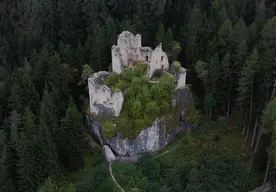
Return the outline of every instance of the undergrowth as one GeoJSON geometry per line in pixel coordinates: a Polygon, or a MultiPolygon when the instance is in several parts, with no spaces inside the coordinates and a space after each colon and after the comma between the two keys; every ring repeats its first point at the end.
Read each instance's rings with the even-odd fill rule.
{"type": "Polygon", "coordinates": [[[126,137],[131,138],[136,136],[142,129],[148,126],[157,118],[163,117],[164,115],[169,114],[170,118],[176,119],[171,115],[175,113],[176,108],[172,106],[171,97],[176,84],[176,80],[174,76],[170,74],[163,75],[159,79],[159,83],[150,83],[149,79],[146,75],[147,65],[143,63],[137,63],[134,69],[128,69],[121,74],[111,73],[105,81],[105,85],[109,87],[114,91],[119,90],[123,92],[124,98],[124,103],[119,117],[107,116],[100,117],[103,127],[103,131],[107,137],[111,138],[111,137],[115,136],[117,132],[121,132],[125,138],[126,137]]]}
{"type": "Polygon", "coordinates": [[[117,180],[127,192],[134,188],[140,191],[177,191],[182,192],[203,191],[248,191],[259,185],[260,181],[255,171],[248,172],[243,162],[244,160],[242,155],[244,151],[242,147],[243,143],[238,129],[228,127],[225,121],[219,121],[215,122],[208,120],[203,120],[199,129],[193,132],[186,132],[179,135],[164,149],[165,154],[161,156],[155,157],[148,155],[143,156],[137,164],[133,164],[113,163],[113,173],[117,180]]]}

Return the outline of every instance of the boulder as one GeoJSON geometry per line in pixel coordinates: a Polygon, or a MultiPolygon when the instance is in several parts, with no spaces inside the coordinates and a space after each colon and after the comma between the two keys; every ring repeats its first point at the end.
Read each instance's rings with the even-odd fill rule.
{"type": "Polygon", "coordinates": [[[114,154],[110,148],[109,146],[105,145],[104,144],[103,149],[104,153],[107,161],[110,162],[112,162],[116,160],[116,158],[114,154]]]}

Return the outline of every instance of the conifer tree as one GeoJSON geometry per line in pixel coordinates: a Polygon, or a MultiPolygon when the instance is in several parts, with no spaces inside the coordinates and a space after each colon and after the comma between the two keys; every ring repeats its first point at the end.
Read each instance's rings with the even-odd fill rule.
{"type": "Polygon", "coordinates": [[[198,37],[200,30],[201,25],[202,27],[203,21],[203,15],[200,10],[197,6],[194,6],[188,13],[188,21],[181,26],[180,33],[180,41],[182,45],[182,47],[185,47],[185,56],[187,57],[187,61],[192,63],[196,61],[197,61],[198,53],[201,48],[198,44],[198,37]]]}
{"type": "Polygon", "coordinates": [[[163,24],[161,23],[159,23],[158,32],[157,30],[156,39],[158,43],[160,43],[164,42],[165,38],[165,29],[163,24]]]}
{"type": "Polygon", "coordinates": [[[221,91],[223,95],[224,92],[224,100],[226,101],[224,104],[224,108],[226,109],[226,113],[227,119],[228,119],[230,111],[231,97],[232,90],[233,84],[233,79],[231,67],[232,67],[230,62],[230,53],[226,53],[226,54],[223,58],[222,63],[221,61],[222,73],[221,80],[222,78],[221,84],[222,82],[221,86],[223,91],[221,91]]]}
{"type": "Polygon", "coordinates": [[[164,41],[164,50],[166,51],[170,51],[172,48],[173,38],[174,40],[173,34],[171,28],[168,28],[166,32],[165,38],[164,41]]]}
{"type": "Polygon", "coordinates": [[[15,110],[21,112],[22,107],[23,107],[21,95],[22,95],[22,91],[18,84],[14,83],[11,89],[11,93],[9,99],[8,98],[9,104],[8,102],[9,107],[11,110],[15,110]]]}
{"type": "Polygon", "coordinates": [[[222,69],[220,65],[219,56],[216,52],[212,59],[211,57],[210,63],[208,66],[208,83],[206,87],[207,92],[212,93],[215,98],[216,101],[220,104],[224,101],[222,95],[223,93],[218,90],[221,90],[221,86],[220,84],[222,77],[223,79],[222,73],[223,73],[222,69]]]}
{"type": "Polygon", "coordinates": [[[20,142],[19,140],[18,152],[20,159],[18,165],[18,172],[20,179],[20,191],[25,192],[29,191],[30,192],[34,192],[36,191],[39,184],[38,181],[39,180],[38,175],[39,171],[37,165],[37,156],[40,155],[36,153],[36,145],[35,143],[37,135],[38,129],[35,123],[35,117],[34,115],[29,108],[26,108],[25,111],[22,121],[23,126],[22,129],[20,142]]]}
{"type": "Polygon", "coordinates": [[[204,109],[207,111],[209,111],[210,118],[212,114],[212,108],[214,108],[216,104],[216,102],[212,94],[208,93],[204,95],[206,95],[204,98],[204,109]]]}
{"type": "Polygon", "coordinates": [[[238,106],[242,109],[244,117],[248,114],[247,124],[244,125],[243,134],[245,133],[245,129],[248,124],[248,128],[247,131],[249,131],[249,127],[251,122],[253,105],[254,81],[256,77],[255,76],[259,67],[258,65],[258,61],[259,57],[258,54],[258,50],[255,48],[251,54],[246,61],[246,62],[242,70],[242,72],[241,76],[239,80],[238,94],[237,101],[238,106]]]}
{"type": "MultiPolygon", "coordinates": [[[[264,114],[263,122],[264,120],[264,128],[265,132],[263,133],[270,135],[270,143],[268,151],[268,160],[266,170],[266,172],[264,176],[263,184],[267,182],[267,179],[268,175],[271,165],[271,160],[275,163],[276,148],[276,126],[276,98],[275,98],[269,102],[265,110],[263,116],[264,114]]],[[[274,167],[275,165],[274,163],[274,167]]]]}
{"type": "Polygon", "coordinates": [[[76,190],[75,186],[71,183],[66,187],[62,187],[57,184],[50,178],[48,178],[43,184],[38,191],[39,192],[76,192],[76,190]]]}
{"type": "Polygon", "coordinates": [[[45,123],[49,129],[49,131],[54,140],[56,141],[55,135],[56,137],[58,130],[58,120],[56,119],[58,116],[58,111],[56,106],[55,106],[53,98],[52,93],[45,90],[43,98],[40,105],[40,122],[44,122],[42,123],[42,127],[44,123],[45,123]]]}
{"type": "Polygon", "coordinates": [[[231,21],[227,18],[224,22],[220,28],[218,32],[218,39],[217,43],[218,51],[219,49],[222,55],[224,55],[225,54],[227,49],[231,48],[233,44],[232,40],[233,38],[233,27],[231,21]]]}
{"type": "Polygon", "coordinates": [[[261,28],[264,23],[265,23],[266,17],[265,11],[266,13],[266,7],[265,0],[261,0],[258,2],[260,3],[256,5],[256,10],[255,21],[260,29],[260,26],[261,28]]]}
{"type": "Polygon", "coordinates": [[[84,142],[83,133],[82,120],[82,116],[78,111],[76,107],[72,97],[70,97],[68,108],[66,112],[66,117],[61,120],[61,129],[62,129],[60,137],[61,139],[60,154],[61,158],[67,167],[72,170],[73,169],[82,168],[83,164],[84,164],[83,155],[84,142]]]}
{"type": "Polygon", "coordinates": [[[276,66],[276,61],[275,63],[276,57],[276,49],[275,51],[276,43],[276,35],[275,37],[276,29],[276,16],[273,17],[266,22],[262,31],[261,32],[261,39],[259,48],[261,53],[260,56],[260,70],[263,74],[262,76],[263,80],[264,81],[259,83],[262,84],[262,92],[264,93],[264,97],[263,100],[265,101],[269,101],[271,95],[271,91],[273,88],[275,76],[276,66]]]}
{"type": "Polygon", "coordinates": [[[4,168],[5,172],[5,176],[10,183],[11,181],[12,189],[12,190],[16,191],[20,188],[19,184],[18,171],[18,163],[19,159],[18,150],[19,137],[18,136],[20,129],[20,118],[17,112],[16,111],[12,111],[10,118],[9,129],[8,136],[8,140],[6,144],[3,156],[4,156],[3,163],[4,168]]]}
{"type": "Polygon", "coordinates": [[[243,18],[240,18],[238,22],[235,24],[234,29],[234,37],[233,37],[236,42],[239,43],[242,41],[246,41],[247,43],[248,39],[248,30],[244,21],[243,18]]]}
{"type": "Polygon", "coordinates": [[[35,143],[35,148],[37,155],[37,160],[36,164],[37,168],[38,182],[41,183],[48,177],[58,178],[59,172],[57,164],[57,160],[58,156],[54,140],[53,139],[50,132],[50,126],[45,123],[42,118],[40,120],[38,137],[36,138],[35,143]]]}

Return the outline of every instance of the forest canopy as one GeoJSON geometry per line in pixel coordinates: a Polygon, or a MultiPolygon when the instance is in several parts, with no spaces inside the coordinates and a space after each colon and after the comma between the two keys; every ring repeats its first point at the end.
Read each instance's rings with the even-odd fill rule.
{"type": "MultiPolygon", "coordinates": [[[[276,5],[274,0],[151,0],[0,0],[0,155],[0,191],[9,192],[31,192],[53,190],[82,191],[114,191],[108,168],[101,155],[88,145],[83,117],[88,104],[87,79],[93,72],[109,69],[111,61],[110,47],[116,43],[117,35],[126,30],[143,36],[143,43],[152,47],[162,43],[171,63],[177,59],[187,70],[187,81],[196,97],[196,108],[204,117],[209,118],[210,130],[217,119],[224,119],[236,129],[239,134],[224,138],[226,142],[236,141],[241,149],[247,149],[239,154],[247,158],[242,165],[246,170],[246,175],[261,175],[253,185],[243,185],[245,192],[263,183],[275,181],[275,135],[276,55],[276,5]]],[[[231,190],[231,185],[244,173],[239,164],[228,165],[229,159],[213,147],[206,160],[200,160],[200,165],[196,166],[194,159],[187,159],[189,165],[193,165],[196,170],[191,172],[193,180],[186,180],[185,171],[176,174],[179,178],[159,173],[163,179],[143,190],[159,189],[160,183],[164,181],[162,191],[171,190],[169,180],[177,182],[177,190],[185,192],[187,182],[190,190],[203,190],[204,181],[224,181],[226,186],[216,185],[214,190],[231,190]],[[218,160],[223,170],[231,170],[231,177],[225,177],[218,169],[208,169],[208,165],[216,165],[218,160]],[[198,175],[203,175],[206,180],[199,179],[198,175]],[[213,177],[207,177],[211,171],[213,177]]],[[[139,100],[131,102],[135,113],[125,112],[141,119],[143,110],[157,110],[156,104],[152,103],[141,110],[135,110],[144,104],[139,100]]],[[[153,161],[153,176],[162,170],[162,165],[169,165],[153,161]]],[[[186,169],[186,163],[173,158],[170,163],[190,171],[191,166],[186,169]]],[[[199,133],[204,130],[206,136],[212,138],[215,133],[204,129],[197,129],[199,133]]],[[[169,104],[164,101],[157,106],[160,108],[168,108],[169,104]]],[[[143,163],[138,165],[139,173],[143,173],[143,163]]],[[[192,146],[202,143],[199,137],[192,146]]],[[[127,82],[134,84],[137,78],[127,82]]],[[[152,158],[148,157],[145,162],[151,162],[152,158]]],[[[138,183],[147,182],[141,178],[138,183]]],[[[125,85],[121,82],[114,87],[125,85]]],[[[217,135],[214,140],[220,140],[217,135]]],[[[196,154],[198,148],[193,148],[196,154]]],[[[150,85],[143,88],[150,89],[150,85]]],[[[236,186],[240,187],[239,181],[236,186]]]]}

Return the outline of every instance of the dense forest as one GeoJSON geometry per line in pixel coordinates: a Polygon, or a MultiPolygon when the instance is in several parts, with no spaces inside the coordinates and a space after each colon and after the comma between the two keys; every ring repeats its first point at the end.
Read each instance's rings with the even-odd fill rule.
{"type": "MultiPolygon", "coordinates": [[[[187,80],[196,98],[196,108],[209,123],[204,122],[198,132],[198,138],[207,133],[216,125],[216,118],[221,117],[235,124],[242,139],[241,143],[249,143],[248,151],[250,158],[248,165],[244,167],[233,161],[239,159],[225,148],[207,147],[197,155],[197,162],[193,161],[193,150],[188,148],[185,154],[181,150],[176,156],[190,154],[191,159],[181,160],[173,163],[168,159],[156,159],[146,153],[137,164],[126,167],[117,164],[117,176],[130,185],[139,184],[138,188],[142,191],[248,191],[269,181],[273,183],[276,179],[276,19],[276,5],[275,0],[88,0],[0,0],[0,150],[1,155],[0,166],[0,192],[61,192],[117,191],[111,182],[106,162],[98,150],[90,148],[86,139],[84,114],[88,107],[87,79],[93,72],[110,69],[111,58],[110,47],[116,43],[118,34],[125,30],[142,35],[144,45],[155,46],[161,42],[171,61],[178,60],[182,66],[188,69],[187,80]],[[249,180],[254,178],[243,176],[257,173],[261,175],[259,180],[251,185],[249,180]],[[89,167],[84,176],[75,175],[85,169],[89,163],[89,167]],[[130,178],[123,178],[127,173],[132,174],[130,178]]],[[[223,129],[221,135],[226,134],[226,125],[217,125],[223,129]]]]}

